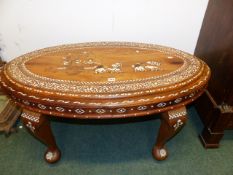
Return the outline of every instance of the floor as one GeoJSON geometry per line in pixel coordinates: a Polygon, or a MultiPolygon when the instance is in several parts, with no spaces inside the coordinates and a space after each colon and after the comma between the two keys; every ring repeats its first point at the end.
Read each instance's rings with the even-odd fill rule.
{"type": "Polygon", "coordinates": [[[131,122],[127,123],[116,122],[110,123],[87,123],[80,121],[73,123],[70,120],[64,123],[57,121],[52,121],[52,127],[58,144],[62,152],[62,158],[58,163],[51,165],[47,164],[43,159],[43,154],[46,148],[45,146],[35,139],[18,123],[18,133],[13,134],[7,138],[2,133],[0,136],[0,175],[10,175],[14,174],[23,175],[74,175],[116,175],[172,175],[233,175],[233,131],[227,131],[222,141],[220,149],[204,149],[199,141],[198,136],[202,129],[202,125],[194,107],[188,107],[189,118],[188,122],[181,132],[168,142],[167,147],[170,154],[167,160],[163,161],[157,161],[152,158],[151,151],[160,123],[156,116],[149,120],[131,122]]]}

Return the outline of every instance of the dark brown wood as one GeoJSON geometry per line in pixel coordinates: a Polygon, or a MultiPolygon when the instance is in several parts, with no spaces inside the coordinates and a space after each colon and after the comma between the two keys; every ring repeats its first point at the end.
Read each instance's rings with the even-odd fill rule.
{"type": "Polygon", "coordinates": [[[195,55],[203,59],[210,67],[212,71],[212,75],[209,84],[208,91],[209,93],[201,97],[197,102],[197,109],[203,122],[205,126],[204,130],[200,136],[202,142],[206,148],[219,147],[219,143],[221,139],[224,134],[224,129],[233,129],[233,75],[233,28],[233,0],[224,0],[220,1],[210,0],[207,9],[202,26],[200,34],[195,51],[195,55]],[[224,109],[229,108],[226,110],[224,109]]]}
{"type": "Polygon", "coordinates": [[[23,108],[25,112],[22,115],[22,120],[35,136],[45,143],[49,147],[45,157],[47,162],[52,163],[58,161],[60,157],[60,153],[51,132],[49,125],[48,120],[44,115],[68,118],[91,119],[110,119],[134,117],[141,117],[157,113],[165,113],[162,118],[162,123],[156,144],[153,150],[153,155],[158,161],[167,158],[167,151],[164,147],[167,140],[173,136],[186,121],[186,113],[185,106],[198,98],[204,91],[207,85],[210,75],[210,70],[206,64],[198,58],[186,53],[171,48],[155,45],[136,43],[114,42],[101,42],[97,43],[88,43],[58,46],[39,50],[22,56],[15,59],[5,66],[1,76],[1,86],[17,104],[23,108]]]}

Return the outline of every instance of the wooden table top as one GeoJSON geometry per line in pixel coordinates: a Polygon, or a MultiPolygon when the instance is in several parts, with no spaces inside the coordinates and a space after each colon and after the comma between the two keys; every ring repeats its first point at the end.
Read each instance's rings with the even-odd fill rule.
{"type": "Polygon", "coordinates": [[[19,105],[29,109],[47,114],[58,116],[85,118],[103,118],[141,116],[141,115],[155,113],[189,103],[199,96],[207,84],[210,76],[210,71],[207,65],[199,59],[189,54],[171,48],[148,44],[119,42],[98,42],[96,43],[88,43],[68,45],[47,48],[29,53],[21,56],[13,60],[6,65],[1,76],[1,83],[3,87],[19,105]]]}

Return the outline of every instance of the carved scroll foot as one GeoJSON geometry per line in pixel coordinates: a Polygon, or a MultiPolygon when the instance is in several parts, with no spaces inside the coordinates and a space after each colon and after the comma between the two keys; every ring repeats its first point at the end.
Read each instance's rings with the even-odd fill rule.
{"type": "Polygon", "coordinates": [[[50,127],[50,123],[46,116],[44,116],[38,113],[32,112],[27,110],[23,110],[23,112],[21,115],[21,121],[30,132],[30,133],[42,142],[48,147],[47,151],[46,151],[44,156],[45,160],[49,163],[54,163],[58,161],[60,159],[61,155],[61,154],[56,144],[52,131],[50,127]]]}
{"type": "Polygon", "coordinates": [[[161,123],[155,146],[153,148],[152,153],[153,157],[157,160],[163,160],[167,158],[168,154],[168,152],[166,148],[165,147],[166,142],[178,132],[182,127],[185,123],[187,119],[187,112],[185,107],[183,107],[163,113],[161,119],[161,123]]]}

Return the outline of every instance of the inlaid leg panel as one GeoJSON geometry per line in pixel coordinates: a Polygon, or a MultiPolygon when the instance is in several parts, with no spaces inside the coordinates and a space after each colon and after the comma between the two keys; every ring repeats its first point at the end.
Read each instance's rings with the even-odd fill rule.
{"type": "Polygon", "coordinates": [[[38,139],[44,143],[48,148],[44,156],[45,160],[49,163],[53,163],[57,162],[60,158],[61,154],[56,144],[52,131],[50,127],[50,123],[46,116],[43,115],[38,113],[32,112],[27,110],[23,110],[23,112],[21,115],[21,120],[25,126],[30,132],[33,135],[38,139]]]}
{"type": "Polygon", "coordinates": [[[182,107],[177,109],[162,113],[161,119],[161,123],[155,146],[153,148],[152,153],[155,159],[159,160],[163,160],[167,158],[168,154],[168,152],[166,148],[165,147],[166,142],[178,132],[182,127],[185,123],[187,119],[187,112],[185,107],[182,107]]]}

